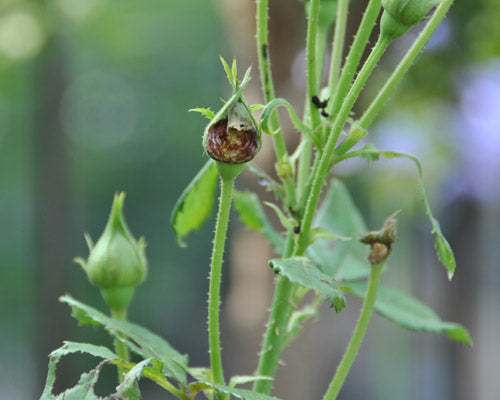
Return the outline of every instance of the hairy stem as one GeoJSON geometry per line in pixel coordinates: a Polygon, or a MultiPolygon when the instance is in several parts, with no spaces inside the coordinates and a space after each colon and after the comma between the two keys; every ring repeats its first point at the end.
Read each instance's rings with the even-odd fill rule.
{"type": "Polygon", "coordinates": [[[368,288],[360,314],[359,318],[348,346],[332,380],[323,400],[335,400],[357,355],[366,332],[373,310],[378,290],[382,268],[385,262],[371,266],[368,288]]]}
{"type": "Polygon", "coordinates": [[[234,179],[221,179],[221,193],[219,201],[219,208],[216,225],[212,256],[210,275],[210,282],[208,306],[209,351],[214,383],[219,384],[224,384],[224,377],[221,356],[219,320],[220,290],[221,282],[222,262],[230,211],[234,183],[234,179]]]}
{"type": "MultiPolygon", "coordinates": [[[[283,347],[284,339],[289,316],[291,311],[291,306],[289,302],[293,284],[285,277],[281,277],[277,283],[274,294],[272,306],[264,337],[258,365],[256,375],[274,377],[283,347]]],[[[265,394],[269,394],[272,387],[273,381],[267,380],[257,380],[253,386],[253,390],[265,394]]],[[[283,258],[290,257],[293,250],[294,240],[294,234],[291,230],[287,236],[283,258]]]]}
{"type": "MultiPolygon", "coordinates": [[[[129,350],[127,346],[121,341],[117,339],[114,339],[114,345],[115,353],[119,356],[121,360],[125,361],[129,361],[130,357],[129,350]]],[[[118,320],[125,321],[127,320],[127,309],[118,309],[114,308],[110,310],[113,318],[118,320]]],[[[118,375],[118,379],[119,383],[122,383],[124,379],[124,374],[127,370],[124,368],[119,366],[117,367],[118,375]]]]}
{"type": "Polygon", "coordinates": [[[301,229],[301,233],[299,237],[297,250],[298,254],[303,254],[309,243],[309,236],[313,220],[321,189],[327,178],[330,168],[330,164],[337,141],[340,134],[352,108],[367,80],[371,74],[377,63],[389,44],[391,40],[385,37],[380,37],[358,75],[344,101],[335,121],[320,159],[317,171],[314,177],[310,193],[307,201],[301,229]]]}

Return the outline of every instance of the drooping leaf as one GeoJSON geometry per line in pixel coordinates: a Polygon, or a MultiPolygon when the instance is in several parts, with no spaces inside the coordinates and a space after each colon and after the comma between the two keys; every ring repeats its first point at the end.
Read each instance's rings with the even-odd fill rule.
{"type": "Polygon", "coordinates": [[[266,205],[273,209],[274,213],[275,212],[284,228],[288,230],[289,230],[293,229],[296,225],[295,221],[292,219],[286,216],[280,208],[274,204],[269,202],[265,202],[266,205]]]}
{"type": "Polygon", "coordinates": [[[122,321],[111,318],[97,310],[76,300],[68,295],[60,297],[60,301],[69,304],[73,311],[72,315],[79,320],[80,324],[89,324],[102,326],[114,338],[123,342],[133,351],[145,358],[154,357],[163,363],[162,370],[163,374],[174,379],[183,384],[186,384],[187,356],[183,355],[174,349],[163,339],[145,328],[127,321],[122,321]]]}
{"type": "Polygon", "coordinates": [[[56,365],[63,356],[77,352],[86,353],[98,358],[105,360],[114,360],[120,358],[106,347],[85,343],[79,343],[66,341],[62,347],[52,352],[49,356],[49,360],[48,373],[45,387],[41,396],[40,400],[94,400],[98,399],[93,390],[94,385],[97,381],[102,365],[100,364],[94,369],[81,375],[80,379],[75,386],[56,396],[52,394],[52,392],[56,377],[56,365]]]}
{"type": "Polygon", "coordinates": [[[171,214],[170,223],[175,232],[179,245],[184,247],[183,238],[192,231],[199,229],[211,214],[215,200],[215,193],[217,181],[217,172],[213,160],[209,160],[197,174],[183,192],[177,201],[171,214]]]}
{"type": "Polygon", "coordinates": [[[334,280],[328,275],[322,272],[317,265],[311,260],[305,257],[293,257],[284,259],[273,259],[269,261],[270,266],[277,272],[283,276],[287,277],[292,282],[313,290],[320,295],[328,299],[337,312],[340,312],[346,305],[344,296],[338,289],[334,280]]]}
{"type": "Polygon", "coordinates": [[[416,156],[410,154],[398,152],[384,151],[378,149],[371,144],[367,144],[361,149],[352,153],[352,155],[356,155],[372,161],[378,160],[381,155],[387,158],[406,158],[412,160],[417,167],[419,179],[419,187],[426,214],[428,217],[432,226],[432,230],[431,233],[435,235],[435,248],[439,259],[446,268],[449,280],[452,279],[456,266],[454,255],[450,245],[442,233],[439,222],[435,218],[432,213],[430,205],[427,197],[423,180],[423,173],[420,161],[416,156]]]}
{"type": "Polygon", "coordinates": [[[319,319],[319,313],[316,304],[308,304],[301,309],[295,310],[292,314],[288,323],[287,330],[284,341],[284,347],[286,347],[297,335],[304,326],[306,322],[312,318],[319,319]]]}
{"type": "Polygon", "coordinates": [[[317,262],[323,272],[339,281],[360,279],[369,275],[368,248],[357,240],[360,234],[367,231],[363,218],[353,201],[348,191],[341,181],[334,179],[315,219],[314,226],[323,227],[339,235],[354,238],[349,241],[317,240],[312,243],[308,250],[308,255],[317,262]]]}
{"type": "Polygon", "coordinates": [[[235,375],[230,378],[229,387],[233,388],[238,385],[242,385],[243,384],[260,380],[273,380],[273,378],[268,376],[243,375],[235,375]]]}
{"type": "Polygon", "coordinates": [[[123,382],[116,388],[116,394],[113,395],[113,398],[120,399],[125,398],[129,400],[140,400],[140,392],[138,388],[137,383],[140,379],[146,367],[152,364],[154,358],[149,358],[142,361],[137,364],[125,374],[123,382]]]}
{"type": "MultiPolygon", "coordinates": [[[[442,321],[434,311],[415,298],[397,290],[384,286],[380,286],[374,308],[376,312],[399,325],[410,330],[423,331],[442,334],[446,334],[450,339],[470,345],[472,345],[472,341],[469,334],[465,328],[459,324],[451,322],[442,321]]],[[[363,298],[367,289],[367,284],[364,282],[350,282],[341,286],[341,289],[358,297],[363,298]]]]}
{"type": "Polygon", "coordinates": [[[230,394],[232,397],[243,400],[279,400],[278,398],[253,391],[244,389],[238,389],[233,387],[222,385],[215,384],[208,382],[196,382],[202,390],[206,390],[211,388],[223,394],[230,394]]]}
{"type": "Polygon", "coordinates": [[[268,220],[266,215],[257,196],[251,192],[234,191],[234,205],[240,216],[241,222],[248,228],[256,231],[262,234],[267,238],[277,254],[282,254],[284,243],[283,237],[277,232],[274,229],[268,220]]]}

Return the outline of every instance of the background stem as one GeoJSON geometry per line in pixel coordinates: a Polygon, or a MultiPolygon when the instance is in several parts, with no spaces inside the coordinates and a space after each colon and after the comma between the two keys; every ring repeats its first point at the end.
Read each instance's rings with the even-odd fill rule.
{"type": "Polygon", "coordinates": [[[445,17],[454,0],[444,0],[437,8],[423,30],[389,78],[370,105],[359,120],[359,125],[366,130],[371,124],[378,113],[389,97],[394,91],[397,85],[402,79],[408,71],[425,46],[436,29],[445,17]]]}
{"type": "MultiPolygon", "coordinates": [[[[256,18],[257,30],[257,48],[259,68],[260,72],[261,84],[265,101],[267,103],[275,98],[275,90],[272,76],[268,34],[268,0],[256,0],[257,10],[256,18]]],[[[270,118],[270,128],[276,133],[272,136],[277,162],[280,162],[287,159],[288,155],[284,138],[281,131],[279,118],[277,113],[273,112],[270,118]]],[[[292,177],[285,177],[283,180],[285,191],[285,206],[294,208],[295,204],[295,184],[292,177]]]]}
{"type": "Polygon", "coordinates": [[[221,179],[221,193],[219,201],[219,208],[216,225],[210,274],[210,282],[208,306],[209,351],[214,383],[219,384],[224,384],[224,377],[221,356],[220,339],[219,318],[220,290],[222,270],[222,262],[230,211],[234,184],[234,179],[221,179]]]}
{"type": "Polygon", "coordinates": [[[352,81],[356,72],[365,48],[369,41],[370,36],[381,8],[381,0],[370,0],[368,4],[345,62],[341,74],[340,79],[336,87],[335,94],[328,104],[327,111],[329,115],[336,115],[342,105],[343,100],[348,92],[352,81]]]}
{"type": "Polygon", "coordinates": [[[344,47],[346,26],[348,9],[348,0],[338,0],[336,13],[336,17],[334,35],[332,43],[332,51],[328,81],[328,85],[330,96],[334,93],[339,79],[342,58],[344,47]]]}
{"type": "Polygon", "coordinates": [[[325,395],[323,400],[335,400],[356,357],[366,332],[373,310],[378,290],[382,268],[385,262],[371,266],[368,288],[358,321],[348,346],[325,395]]]}

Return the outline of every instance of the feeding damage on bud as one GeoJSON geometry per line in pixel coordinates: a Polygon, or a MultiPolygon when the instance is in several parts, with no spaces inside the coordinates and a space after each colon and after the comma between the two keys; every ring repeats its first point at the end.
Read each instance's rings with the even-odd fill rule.
{"type": "Polygon", "coordinates": [[[94,246],[89,236],[86,236],[90,254],[87,261],[81,258],[74,259],[84,268],[91,283],[99,287],[106,302],[113,309],[122,309],[127,307],[133,295],[134,288],[144,280],[147,269],[147,261],[144,254],[145,244],[144,237],[136,241],[128,228],[123,216],[123,205],[125,197],[125,192],[115,195],[110,215],[103,233],[94,246]]]}
{"type": "Polygon", "coordinates": [[[228,80],[234,90],[231,97],[215,115],[211,110],[198,108],[190,110],[200,112],[209,118],[210,122],[205,129],[203,137],[203,148],[208,155],[216,161],[215,165],[219,174],[223,180],[233,180],[244,168],[244,164],[252,160],[260,150],[261,142],[260,130],[243,95],[243,91],[249,81],[251,69],[249,67],[240,83],[238,79],[236,61],[234,60],[231,69],[224,60],[221,56],[221,61],[226,72],[228,80]]]}
{"type": "Polygon", "coordinates": [[[385,261],[389,257],[393,243],[397,240],[397,221],[395,217],[399,212],[398,210],[397,212],[388,217],[380,230],[371,231],[361,235],[359,240],[363,243],[370,245],[370,252],[368,258],[369,262],[373,265],[377,265],[385,261]]]}
{"type": "Polygon", "coordinates": [[[257,130],[244,104],[238,101],[229,109],[227,117],[210,124],[207,130],[204,142],[207,154],[216,161],[232,164],[239,164],[251,161],[259,151],[259,143],[257,130]]]}

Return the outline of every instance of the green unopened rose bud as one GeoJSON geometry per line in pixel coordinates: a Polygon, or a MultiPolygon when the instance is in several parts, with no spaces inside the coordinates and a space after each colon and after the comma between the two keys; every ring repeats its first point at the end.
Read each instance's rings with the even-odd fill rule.
{"type": "Polygon", "coordinates": [[[145,244],[144,238],[140,238],[138,242],[133,237],[123,217],[123,205],[125,197],[124,193],[115,195],[109,219],[103,233],[94,246],[87,235],[90,254],[87,261],[80,258],[74,260],[82,266],[91,282],[100,288],[103,296],[108,305],[113,309],[123,309],[127,307],[133,295],[134,288],[144,280],[147,269],[147,262],[144,254],[145,244]]]}
{"type": "Polygon", "coordinates": [[[384,8],[384,12],[381,19],[381,33],[386,35],[394,39],[403,35],[411,29],[411,27],[420,23],[425,18],[432,8],[441,2],[443,0],[382,0],[382,4],[384,8]]]}

